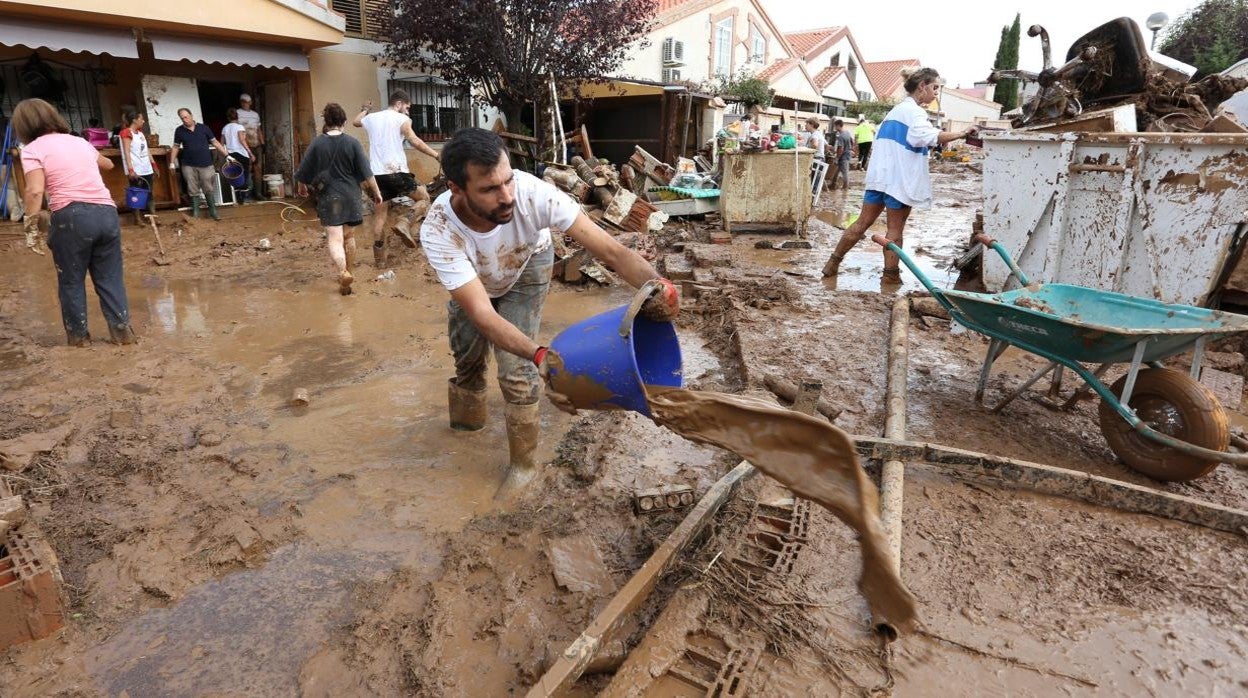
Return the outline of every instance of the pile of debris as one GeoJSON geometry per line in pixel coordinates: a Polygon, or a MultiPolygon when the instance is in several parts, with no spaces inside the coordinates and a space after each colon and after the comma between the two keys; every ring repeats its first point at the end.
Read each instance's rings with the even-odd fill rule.
{"type": "Polygon", "coordinates": [[[1010,77],[1038,84],[1041,89],[1016,112],[1011,113],[1013,127],[1040,130],[1175,132],[1245,133],[1244,116],[1219,107],[1239,93],[1248,90],[1248,80],[1215,73],[1193,82],[1196,69],[1164,56],[1151,53],[1136,22],[1126,17],[1109,22],[1085,34],[1070,47],[1064,65],[1054,66],[1051,61],[1049,38],[1043,27],[1033,24],[1027,35],[1041,39],[1044,67],[1040,73],[1017,70],[995,71],[988,80],[994,83],[1010,77]]]}
{"type": "MultiPolygon", "coordinates": [[[[588,216],[614,235],[621,244],[637,251],[649,261],[654,261],[657,253],[653,234],[661,230],[668,217],[649,202],[643,189],[648,178],[661,183],[670,178],[671,168],[651,157],[634,156],[639,165],[627,164],[617,169],[614,165],[591,156],[579,156],[571,157],[568,165],[547,163],[542,178],[567,193],[580,203],[588,216]]],[[[566,282],[580,282],[588,278],[605,285],[612,283],[612,276],[568,236],[554,235],[556,262],[553,276],[566,282]]]]}

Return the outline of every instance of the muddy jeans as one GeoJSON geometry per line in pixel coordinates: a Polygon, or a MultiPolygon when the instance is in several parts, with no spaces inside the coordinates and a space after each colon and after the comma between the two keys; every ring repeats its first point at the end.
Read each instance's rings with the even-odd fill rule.
{"type": "MultiPolygon", "coordinates": [[[[535,338],[539,328],[543,306],[550,282],[553,263],[553,248],[549,248],[531,257],[516,283],[506,294],[491,301],[499,314],[531,338],[535,338]]],[[[448,304],[449,339],[456,366],[455,385],[476,392],[485,389],[490,344],[455,301],[451,300],[448,304]]],[[[498,379],[506,403],[516,404],[532,404],[540,398],[541,386],[536,366],[529,360],[495,348],[495,356],[498,363],[498,379]]]]}
{"type": "Polygon", "coordinates": [[[52,213],[47,243],[57,271],[59,297],[66,333],[71,340],[88,336],[85,276],[89,272],[105,318],[112,329],[129,326],[128,302],[124,285],[121,238],[117,209],[112,206],[76,202],[52,213]]]}

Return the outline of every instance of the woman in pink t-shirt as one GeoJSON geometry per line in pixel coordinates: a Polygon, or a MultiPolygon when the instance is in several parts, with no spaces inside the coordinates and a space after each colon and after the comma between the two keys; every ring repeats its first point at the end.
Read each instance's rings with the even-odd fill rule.
{"type": "Polygon", "coordinates": [[[113,168],[112,162],[98,153],[86,140],[70,135],[68,124],[52,105],[40,99],[26,99],[14,108],[11,121],[14,133],[23,144],[21,156],[25,179],[24,203],[26,212],[24,223],[27,247],[39,254],[37,219],[46,193],[51,217],[47,244],[51,250],[57,273],[59,297],[68,343],[73,346],[86,346],[90,339],[87,326],[85,278],[89,271],[113,342],[132,345],[137,340],[131,327],[124,281],[119,221],[115,204],[103,182],[100,171],[113,168]]]}

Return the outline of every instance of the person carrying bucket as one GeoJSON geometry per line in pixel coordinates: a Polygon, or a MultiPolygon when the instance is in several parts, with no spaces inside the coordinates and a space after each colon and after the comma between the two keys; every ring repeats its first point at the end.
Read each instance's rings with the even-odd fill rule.
{"type": "MultiPolygon", "coordinates": [[[[442,149],[442,164],[450,188],[433,202],[419,232],[425,254],[451,298],[447,306],[449,343],[455,360],[455,376],[448,381],[450,428],[470,432],[484,428],[486,417],[486,371],[491,345],[498,364],[498,381],[503,394],[511,466],[500,494],[515,491],[536,476],[541,382],[560,361],[558,355],[535,342],[553,267],[552,229],[569,236],[636,288],[656,279],[661,291],[644,304],[643,313],[653,319],[671,321],[679,312],[679,296],[673,283],[661,277],[640,254],[623,246],[590,219],[570,196],[528,173],[512,170],[502,139],[494,132],[478,128],[459,129],[442,149]]],[[[553,403],[565,410],[557,394],[550,394],[553,403]]]]}
{"type": "Polygon", "coordinates": [[[155,198],[151,193],[154,179],[159,176],[159,171],[150,153],[146,137],[142,130],[145,123],[145,116],[132,108],[123,112],[123,120],[126,125],[120,132],[121,152],[127,175],[133,184],[142,181],[148,193],[146,207],[133,210],[136,225],[142,225],[143,208],[150,214],[155,211],[155,198]]]}
{"type": "Polygon", "coordinates": [[[222,137],[227,153],[233,156],[241,170],[236,176],[230,178],[232,168],[228,166],[222,170],[223,178],[227,180],[234,189],[236,204],[243,205],[248,197],[247,177],[254,159],[253,154],[247,142],[245,126],[241,123],[238,110],[230,107],[227,111],[228,123],[222,128],[222,137]]]}
{"type": "Polygon", "coordinates": [[[190,109],[180,108],[177,112],[183,124],[175,129],[170,158],[170,168],[176,170],[180,164],[191,200],[191,216],[198,218],[200,208],[206,202],[210,216],[215,220],[220,220],[216,205],[216,172],[214,167],[212,150],[216,149],[231,163],[237,162],[215,137],[207,125],[196,122],[190,109]]]}

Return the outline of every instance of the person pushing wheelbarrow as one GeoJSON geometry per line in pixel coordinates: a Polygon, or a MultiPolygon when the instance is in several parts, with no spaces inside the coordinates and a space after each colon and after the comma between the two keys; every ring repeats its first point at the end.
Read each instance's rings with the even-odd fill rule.
{"type": "MultiPolygon", "coordinates": [[[[504,397],[510,461],[509,471],[500,493],[510,493],[526,485],[537,473],[535,454],[539,439],[539,377],[546,380],[551,366],[560,364],[556,354],[535,342],[553,268],[552,228],[567,234],[637,289],[652,281],[659,289],[642,307],[643,317],[670,322],[679,312],[679,294],[671,281],[662,278],[645,258],[625,247],[594,223],[569,196],[531,174],[512,169],[501,137],[485,129],[467,128],[457,131],[441,150],[442,167],[450,188],[433,202],[419,234],[425,254],[451,298],[447,305],[449,342],[455,361],[455,376],[448,381],[450,428],[470,432],[484,428],[486,417],[486,369],[491,346],[498,364],[498,381],[504,397]]],[[[572,410],[566,399],[551,391],[551,400],[562,409],[572,410]]]]}

